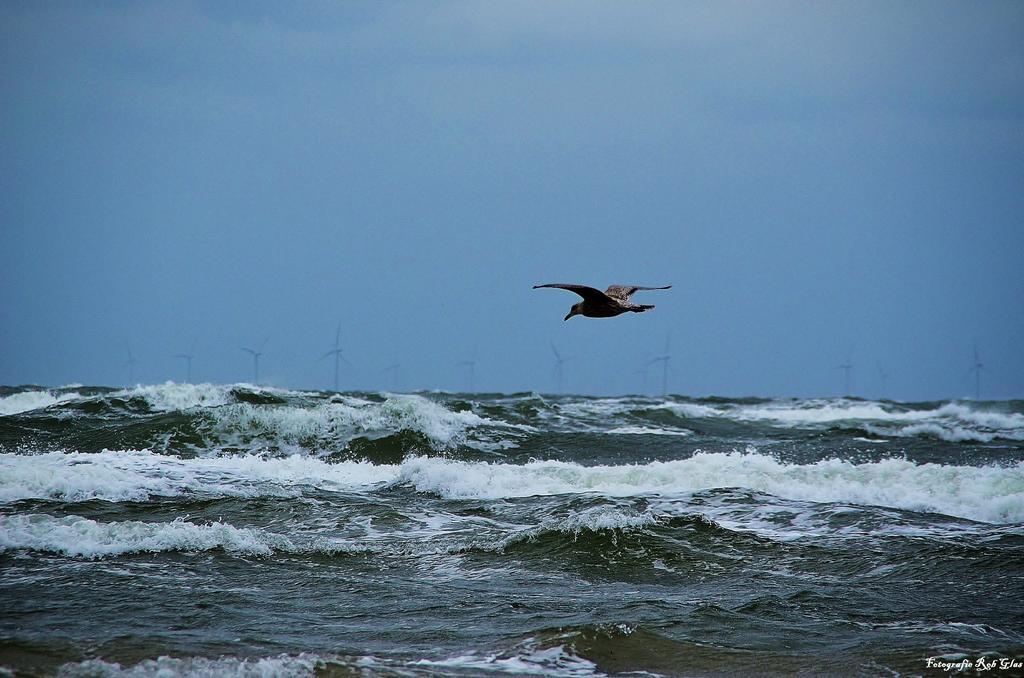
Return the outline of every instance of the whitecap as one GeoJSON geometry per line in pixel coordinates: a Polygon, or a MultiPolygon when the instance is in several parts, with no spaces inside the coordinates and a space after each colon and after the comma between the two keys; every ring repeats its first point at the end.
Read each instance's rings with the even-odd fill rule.
{"type": "Polygon", "coordinates": [[[178,411],[201,407],[217,407],[232,402],[231,391],[234,387],[229,385],[178,383],[168,381],[162,384],[142,385],[108,394],[103,397],[143,398],[154,411],[178,411]]]}
{"type": "Polygon", "coordinates": [[[639,465],[587,466],[561,461],[535,461],[522,465],[457,461],[422,457],[408,458],[401,466],[400,480],[424,492],[431,492],[447,498],[484,498],[491,499],[575,493],[595,493],[609,496],[662,495],[689,493],[707,489],[737,487],[765,492],[788,499],[884,506],[939,513],[993,523],[1024,522],[1024,462],[1011,466],[964,466],[916,463],[898,458],[862,463],[831,459],[809,464],[789,464],[760,453],[726,453],[698,453],[688,459],[639,465]]]}
{"type": "Polygon", "coordinates": [[[287,537],[257,529],[237,528],[223,522],[215,522],[199,525],[180,518],[168,523],[151,523],[136,521],[102,523],[79,516],[56,517],[44,514],[21,514],[0,517],[0,552],[7,549],[41,551],[76,557],[97,558],[142,552],[187,551],[205,551],[219,548],[235,554],[266,556],[277,550],[295,551],[296,547],[287,537]]]}
{"type": "Polygon", "coordinates": [[[791,427],[825,425],[843,422],[875,435],[898,437],[929,436],[952,442],[989,442],[996,439],[1024,440],[1024,414],[986,410],[958,402],[946,403],[932,409],[908,409],[902,406],[868,401],[834,400],[815,399],[790,403],[772,403],[735,407],[724,415],[742,421],[766,421],[776,426],[791,427]]]}
{"type": "Polygon", "coordinates": [[[370,491],[399,483],[449,499],[500,499],[542,495],[595,493],[609,496],[676,495],[717,488],[737,487],[769,493],[786,499],[882,506],[938,513],[992,523],[1024,523],[1024,461],[1013,465],[960,466],[889,459],[860,463],[832,458],[809,464],[786,463],[751,449],[745,453],[698,453],[687,459],[640,464],[588,466],[556,460],[534,461],[523,464],[460,461],[443,458],[412,456],[395,465],[349,461],[334,464],[301,455],[270,459],[255,455],[214,458],[182,459],[141,451],[106,451],[94,454],[56,452],[37,455],[0,454],[0,501],[10,502],[22,499],[140,501],[156,496],[191,494],[206,496],[294,496],[310,488],[329,491],[370,491]]]}
{"type": "Polygon", "coordinates": [[[45,391],[24,391],[6,396],[0,397],[0,416],[6,416],[48,407],[57,404],[81,398],[80,394],[74,392],[70,393],[53,392],[45,391]]]}
{"type": "Polygon", "coordinates": [[[603,506],[598,506],[564,516],[547,519],[537,526],[516,531],[501,540],[496,547],[502,549],[519,542],[532,540],[544,534],[553,533],[560,533],[568,535],[575,539],[585,532],[591,532],[632,530],[657,525],[662,520],[652,512],[638,512],[634,510],[603,506]]]}
{"type": "Polygon", "coordinates": [[[424,659],[412,663],[411,666],[439,669],[453,669],[462,672],[502,673],[522,675],[539,675],[569,678],[603,676],[594,663],[567,650],[562,646],[543,648],[530,647],[527,645],[514,654],[489,654],[469,653],[438,660],[424,659]]]}
{"type": "Polygon", "coordinates": [[[639,426],[623,426],[605,431],[609,434],[630,435],[650,435],[673,436],[687,436],[692,433],[688,431],[675,429],[671,430],[667,429],[639,426]]]}
{"type": "Polygon", "coordinates": [[[214,433],[225,440],[257,438],[281,445],[324,445],[346,440],[362,434],[385,434],[408,430],[422,433],[435,449],[450,449],[462,444],[481,444],[488,449],[494,449],[495,440],[470,440],[469,433],[475,429],[490,427],[507,431],[535,431],[532,427],[499,421],[480,416],[471,411],[452,411],[437,403],[419,395],[395,395],[382,402],[361,401],[349,398],[329,401],[312,406],[271,406],[236,403],[208,412],[214,423],[214,433]]]}
{"type": "Polygon", "coordinates": [[[182,658],[163,656],[156,659],[149,659],[130,666],[123,666],[119,663],[95,659],[65,664],[59,668],[58,676],[70,678],[84,677],[125,678],[162,678],[185,675],[215,678],[260,678],[279,677],[284,678],[314,676],[318,668],[322,668],[330,659],[307,653],[296,655],[283,654],[273,657],[249,658],[235,658],[231,657],[209,658],[200,657],[182,658]]]}
{"type": "Polygon", "coordinates": [[[296,496],[305,486],[337,492],[393,481],[397,475],[397,467],[353,461],[330,464],[320,459],[298,455],[279,458],[266,458],[254,455],[185,459],[143,451],[104,451],[97,453],[57,452],[29,455],[0,453],[0,502],[37,499],[73,502],[97,499],[116,502],[129,501],[145,501],[154,497],[194,494],[209,497],[296,496]]]}

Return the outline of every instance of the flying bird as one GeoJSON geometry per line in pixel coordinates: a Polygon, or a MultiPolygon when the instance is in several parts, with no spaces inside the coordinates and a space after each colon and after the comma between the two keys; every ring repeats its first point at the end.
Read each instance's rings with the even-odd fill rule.
{"type": "Polygon", "coordinates": [[[631,303],[629,299],[631,295],[638,291],[670,289],[671,285],[660,287],[653,287],[618,285],[611,285],[603,292],[589,286],[573,284],[545,284],[532,286],[534,289],[541,288],[557,288],[569,290],[581,296],[584,300],[573,305],[564,320],[576,315],[598,318],[613,317],[626,312],[640,313],[654,308],[654,305],[640,305],[631,303]]]}

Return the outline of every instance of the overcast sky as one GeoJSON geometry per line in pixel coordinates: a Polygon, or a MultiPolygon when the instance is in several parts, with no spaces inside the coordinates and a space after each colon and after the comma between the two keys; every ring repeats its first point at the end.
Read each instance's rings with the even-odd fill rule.
{"type": "MultiPolygon", "coordinates": [[[[916,399],[973,396],[973,349],[984,361],[983,398],[1024,396],[1024,2],[735,3],[487,2],[474,3],[36,2],[0,3],[0,384],[124,384],[128,345],[137,359],[135,381],[185,380],[185,363],[171,356],[195,348],[194,381],[252,381],[251,358],[238,347],[265,343],[260,380],[284,387],[331,387],[333,362],[321,359],[341,322],[343,388],[394,388],[385,366],[399,362],[398,389],[468,389],[468,369],[455,363],[475,358],[477,390],[555,390],[553,342],[565,357],[565,390],[597,394],[639,392],[643,365],[671,344],[670,391],[691,395],[838,395],[844,388],[841,362],[851,360],[854,395],[916,399]],[[671,284],[674,289],[636,295],[656,310],[612,319],[563,318],[576,295],[531,285],[549,282],[671,284]]],[[[661,391],[655,365],[647,373],[647,389],[661,391]]]]}

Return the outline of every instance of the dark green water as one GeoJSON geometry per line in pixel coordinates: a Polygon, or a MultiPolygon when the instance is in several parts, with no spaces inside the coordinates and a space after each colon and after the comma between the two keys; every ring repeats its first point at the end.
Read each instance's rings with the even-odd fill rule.
{"type": "Polygon", "coordinates": [[[554,675],[950,675],[937,662],[1006,660],[984,675],[1024,675],[1024,652],[1024,403],[650,398],[472,394],[331,394],[232,386],[167,384],[119,391],[105,388],[0,388],[0,666],[19,675],[475,675],[499,673],[554,675]]]}

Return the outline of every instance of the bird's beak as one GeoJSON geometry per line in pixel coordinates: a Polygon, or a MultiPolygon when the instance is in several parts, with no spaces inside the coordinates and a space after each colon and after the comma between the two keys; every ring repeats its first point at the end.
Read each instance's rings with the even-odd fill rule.
{"type": "Polygon", "coordinates": [[[575,314],[571,311],[565,316],[564,320],[566,321],[575,314]]]}

